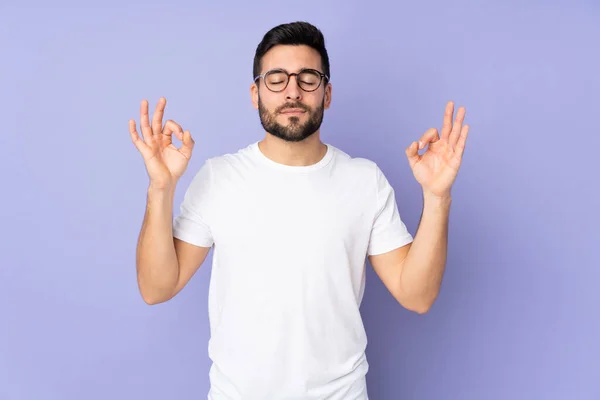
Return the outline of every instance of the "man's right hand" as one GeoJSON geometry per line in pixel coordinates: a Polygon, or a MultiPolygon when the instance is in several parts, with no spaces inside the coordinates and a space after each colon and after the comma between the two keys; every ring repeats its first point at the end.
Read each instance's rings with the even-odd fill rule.
{"type": "Polygon", "coordinates": [[[148,111],[148,103],[145,99],[141,104],[140,111],[141,119],[140,123],[143,137],[143,141],[138,134],[135,120],[129,120],[129,128],[132,141],[143,157],[150,180],[150,187],[160,189],[173,189],[179,179],[185,171],[192,154],[194,143],[189,131],[184,131],[180,125],[169,119],[163,126],[162,121],[167,100],[161,96],[157,105],[150,126],[148,111]],[[171,142],[173,133],[183,143],[179,149],[171,142]]]}

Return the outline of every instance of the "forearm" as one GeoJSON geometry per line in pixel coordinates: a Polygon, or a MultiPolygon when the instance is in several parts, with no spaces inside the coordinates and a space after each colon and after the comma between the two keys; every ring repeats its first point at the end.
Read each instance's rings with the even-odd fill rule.
{"type": "Polygon", "coordinates": [[[157,189],[149,188],[148,192],[146,212],[137,244],[137,272],[139,289],[145,301],[150,304],[164,301],[170,298],[176,287],[179,274],[179,267],[172,234],[172,216],[174,189],[157,189]]]}
{"type": "Polygon", "coordinates": [[[451,197],[439,198],[432,196],[424,195],[423,213],[413,242],[403,265],[400,278],[402,290],[413,303],[417,309],[425,311],[429,309],[438,295],[441,285],[447,257],[448,223],[451,201],[451,197]]]}

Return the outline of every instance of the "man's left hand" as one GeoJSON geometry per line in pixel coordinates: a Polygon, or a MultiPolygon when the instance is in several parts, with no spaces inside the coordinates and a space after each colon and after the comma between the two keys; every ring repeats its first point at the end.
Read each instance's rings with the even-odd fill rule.
{"type": "Polygon", "coordinates": [[[410,166],[416,179],[423,188],[424,195],[429,195],[439,198],[449,198],[451,189],[461,164],[469,129],[469,125],[463,125],[466,111],[464,107],[460,107],[453,123],[454,103],[451,101],[447,103],[440,137],[436,128],[432,128],[426,131],[418,142],[413,142],[406,150],[406,155],[410,166]],[[423,154],[419,156],[419,151],[427,147],[423,154]]]}

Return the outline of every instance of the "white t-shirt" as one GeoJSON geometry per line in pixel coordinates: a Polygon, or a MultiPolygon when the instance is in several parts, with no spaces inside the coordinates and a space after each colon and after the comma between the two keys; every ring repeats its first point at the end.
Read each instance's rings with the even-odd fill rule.
{"type": "Polygon", "coordinates": [[[365,378],[368,368],[365,352],[367,340],[359,309],[364,290],[366,256],[384,253],[409,243],[414,239],[399,216],[393,189],[378,166],[368,159],[354,158],[329,144],[325,157],[311,166],[288,166],[276,163],[263,155],[256,142],[234,153],[208,159],[193,179],[174,222],[174,236],[192,244],[214,248],[209,294],[209,314],[210,330],[209,353],[212,363],[209,375],[211,387],[208,398],[212,400],[266,400],[295,399],[364,400],[368,398],[365,378]]]}

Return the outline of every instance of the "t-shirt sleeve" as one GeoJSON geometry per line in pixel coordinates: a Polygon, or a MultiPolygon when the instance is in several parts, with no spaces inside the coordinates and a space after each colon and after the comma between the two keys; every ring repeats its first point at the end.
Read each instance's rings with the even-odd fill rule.
{"type": "Polygon", "coordinates": [[[173,236],[181,240],[200,247],[212,247],[214,240],[207,218],[210,213],[210,209],[214,193],[212,191],[212,172],[210,162],[208,159],[195,176],[187,189],[182,202],[180,206],[179,213],[174,219],[173,224],[173,236]]]}
{"type": "Polygon", "coordinates": [[[397,206],[394,190],[379,167],[376,167],[376,172],[377,206],[375,219],[372,227],[368,251],[368,255],[375,255],[382,254],[403,246],[412,242],[413,238],[401,218],[397,206]]]}

